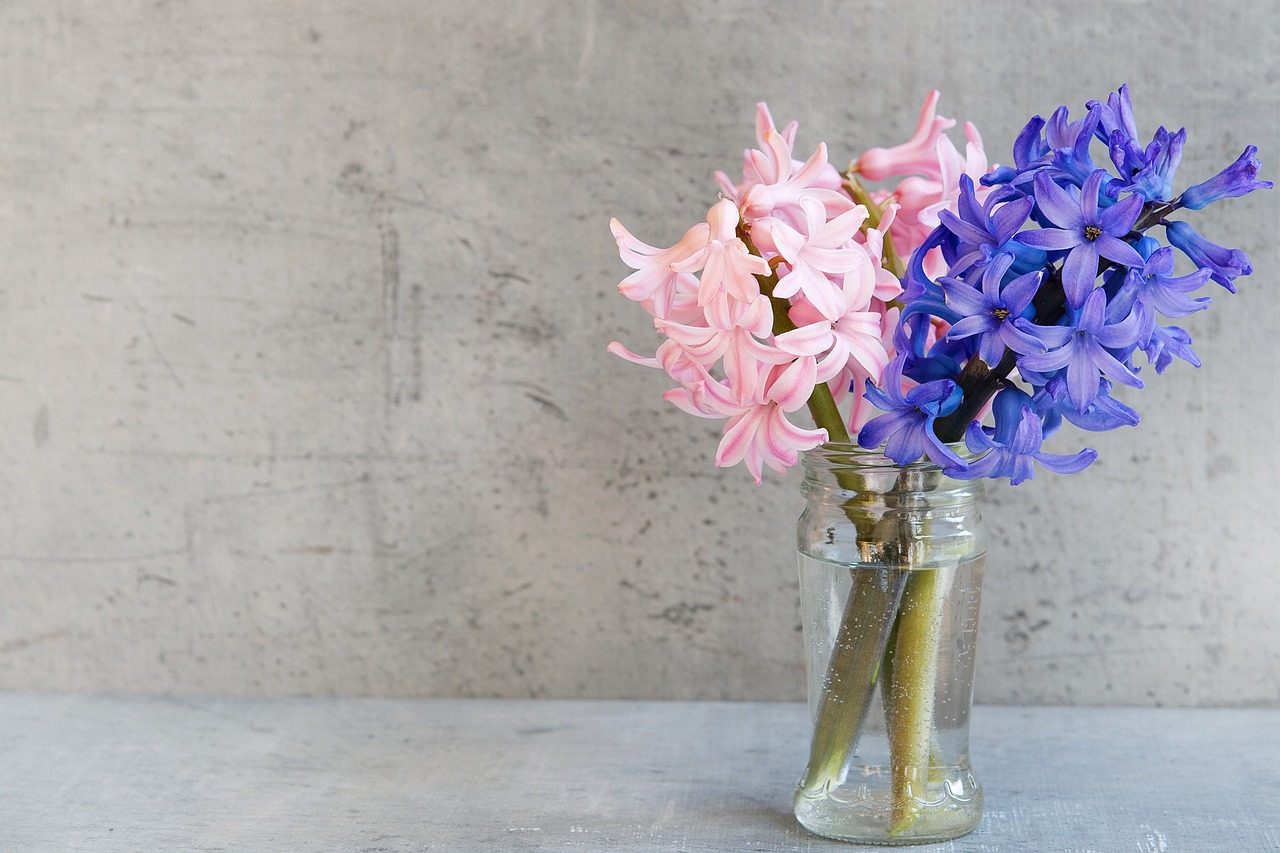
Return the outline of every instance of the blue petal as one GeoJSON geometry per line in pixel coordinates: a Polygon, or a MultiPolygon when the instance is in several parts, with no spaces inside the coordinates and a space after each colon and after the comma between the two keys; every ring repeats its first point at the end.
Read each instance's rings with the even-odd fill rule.
{"type": "Polygon", "coordinates": [[[918,422],[902,428],[891,434],[885,444],[885,455],[900,465],[908,464],[919,459],[925,452],[925,437],[926,421],[921,417],[918,422]]]}
{"type": "Polygon", "coordinates": [[[1086,448],[1073,455],[1064,455],[1044,453],[1038,453],[1034,457],[1045,469],[1055,473],[1066,474],[1078,473],[1095,461],[1097,457],[1096,451],[1086,448]]]}
{"type": "Polygon", "coordinates": [[[1080,230],[1086,224],[1081,208],[1081,204],[1049,178],[1044,172],[1036,175],[1034,183],[1036,202],[1041,212],[1058,227],[1072,231],[1080,230]]]}
{"type": "Polygon", "coordinates": [[[869,449],[879,448],[890,435],[902,429],[918,416],[913,410],[898,410],[871,419],[863,426],[858,435],[857,441],[860,446],[869,449]]]}
{"type": "Polygon", "coordinates": [[[1079,308],[1095,286],[1098,274],[1098,254],[1094,242],[1085,241],[1072,250],[1062,267],[1062,284],[1069,304],[1073,307],[1079,308]]]}
{"type": "Polygon", "coordinates": [[[1021,315],[1031,303],[1039,288],[1042,280],[1042,275],[1040,270],[1022,275],[1009,282],[1002,291],[1001,295],[1004,307],[1015,317],[1021,315]]]}

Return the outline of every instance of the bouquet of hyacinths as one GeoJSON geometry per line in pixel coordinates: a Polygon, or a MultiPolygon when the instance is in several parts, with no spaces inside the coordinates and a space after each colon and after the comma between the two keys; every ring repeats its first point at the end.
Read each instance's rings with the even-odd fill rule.
{"type": "MultiPolygon", "coordinates": [[[[950,478],[1006,477],[1015,485],[1033,477],[1035,464],[1058,473],[1077,473],[1097,458],[1094,450],[1049,454],[1042,444],[1064,421],[1091,432],[1138,423],[1138,413],[1112,395],[1116,383],[1141,389],[1139,354],[1160,375],[1176,358],[1199,365],[1184,329],[1164,323],[1208,308],[1210,298],[1194,295],[1211,280],[1234,293],[1235,279],[1252,271],[1244,252],[1213,244],[1177,215],[1264,187],[1253,145],[1215,177],[1175,193],[1174,180],[1187,134],[1159,128],[1148,143],[1140,140],[1125,86],[1072,121],[1066,107],[1028,122],[1013,144],[1012,165],[989,169],[980,136],[966,123],[964,155],[945,134],[956,122],[936,116],[937,92],[926,99],[914,137],[900,146],[868,150],[839,174],[821,143],[806,161],[794,159],[795,123],[779,132],[763,104],[757,110],[758,148],[746,151],[742,182],[717,174],[722,198],[673,247],[660,249],[638,241],[615,220],[610,224],[624,260],[634,271],[619,289],[650,312],[662,340],[653,357],[639,356],[615,342],[609,350],[633,362],[664,370],[677,385],[664,398],[690,414],[726,421],[715,462],[722,467],[744,462],[758,484],[764,467],[782,472],[820,445],[874,447],[902,467],[927,457],[950,478]],[[790,419],[806,406],[814,423],[809,429],[790,419]]],[[[933,666],[939,583],[907,584],[892,634],[924,652],[894,662],[885,647],[836,640],[829,670],[860,673],[858,678],[826,678],[827,694],[818,708],[810,760],[797,796],[819,797],[842,780],[877,681],[891,670],[896,687],[887,710],[895,797],[889,834],[902,833],[917,819],[910,787],[930,765],[933,666]]],[[[851,505],[846,511],[873,554],[895,551],[886,533],[851,505]]],[[[871,572],[855,573],[842,632],[857,622],[871,572]]],[[[908,564],[931,556],[898,554],[908,564]]]]}

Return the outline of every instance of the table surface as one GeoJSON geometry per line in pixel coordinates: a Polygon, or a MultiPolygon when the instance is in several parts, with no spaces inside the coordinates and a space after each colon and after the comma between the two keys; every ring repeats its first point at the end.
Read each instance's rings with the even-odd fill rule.
{"type": "MultiPolygon", "coordinates": [[[[560,701],[168,698],[0,694],[0,850],[6,851],[501,851],[798,851],[863,849],[810,836],[790,816],[790,793],[807,754],[807,712],[800,704],[560,701]]],[[[1280,851],[1280,711],[978,707],[971,726],[973,764],[985,787],[986,813],[975,834],[925,851],[1074,852],[1280,851]]]]}

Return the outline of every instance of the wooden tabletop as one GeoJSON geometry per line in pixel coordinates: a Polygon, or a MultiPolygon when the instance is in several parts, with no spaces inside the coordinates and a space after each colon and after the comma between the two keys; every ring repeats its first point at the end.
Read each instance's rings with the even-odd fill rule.
{"type": "MultiPolygon", "coordinates": [[[[864,849],[812,837],[795,823],[789,797],[807,754],[807,713],[799,704],[573,701],[165,698],[0,694],[0,851],[16,851],[610,851],[795,851],[864,849]]],[[[1152,853],[1280,850],[1280,711],[978,707],[972,725],[972,757],[986,796],[986,814],[977,832],[962,840],[922,849],[944,851],[1152,853]]]]}

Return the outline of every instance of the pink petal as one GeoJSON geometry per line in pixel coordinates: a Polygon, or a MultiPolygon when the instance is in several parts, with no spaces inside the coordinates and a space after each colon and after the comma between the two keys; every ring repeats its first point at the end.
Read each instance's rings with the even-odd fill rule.
{"type": "Polygon", "coordinates": [[[775,376],[769,385],[765,395],[766,399],[776,402],[784,411],[795,411],[806,404],[816,383],[816,360],[811,356],[799,357],[775,376]]]}
{"type": "MultiPolygon", "coordinates": [[[[749,408],[731,419],[726,426],[716,454],[715,464],[719,467],[730,467],[743,459],[755,438],[755,434],[770,406],[762,405],[749,408]]],[[[758,471],[753,471],[758,480],[758,471]]]]}
{"type": "Polygon", "coordinates": [[[765,296],[757,294],[756,298],[750,302],[737,320],[738,325],[760,338],[766,338],[772,333],[773,311],[770,300],[765,296]]]}
{"type": "Polygon", "coordinates": [[[883,345],[878,338],[867,336],[850,336],[844,338],[849,349],[850,358],[859,365],[873,382],[878,384],[882,374],[890,359],[883,345]]]}
{"type": "Polygon", "coordinates": [[[825,142],[820,142],[814,152],[801,168],[791,178],[791,184],[806,187],[815,183],[827,165],[827,148],[825,142]]]}
{"type": "Polygon", "coordinates": [[[794,465],[797,460],[797,451],[809,450],[828,441],[828,432],[824,429],[809,430],[801,428],[789,422],[781,409],[775,408],[770,412],[765,426],[764,435],[769,452],[773,457],[787,466],[794,465]]]}
{"type": "Polygon", "coordinates": [[[867,309],[871,300],[876,295],[877,273],[878,267],[874,265],[870,258],[865,256],[866,260],[856,268],[845,274],[843,281],[843,290],[847,310],[861,312],[867,309]]]}
{"type": "Polygon", "coordinates": [[[809,301],[825,318],[834,321],[839,319],[845,311],[845,304],[842,291],[821,272],[805,264],[798,264],[792,271],[779,280],[774,292],[776,296],[788,296],[802,290],[809,301]]]}
{"type": "Polygon", "coordinates": [[[719,186],[722,193],[728,198],[736,202],[738,198],[738,187],[731,180],[726,173],[716,170],[712,176],[719,186]]]}
{"type": "Polygon", "coordinates": [[[828,274],[842,275],[855,269],[868,259],[865,250],[858,244],[852,243],[840,248],[825,248],[812,245],[806,246],[802,256],[805,263],[828,274]]]}
{"type": "Polygon", "coordinates": [[[776,337],[775,344],[780,350],[795,356],[817,356],[830,349],[834,339],[831,322],[826,320],[800,327],[776,337]]]}
{"type": "Polygon", "coordinates": [[[892,225],[898,213],[901,209],[901,204],[893,203],[888,205],[883,209],[878,227],[878,231],[882,234],[888,232],[892,225]]]}
{"type": "Polygon", "coordinates": [[[810,241],[826,247],[835,247],[842,246],[854,237],[867,217],[867,211],[864,206],[858,205],[828,221],[818,229],[816,233],[811,232],[810,241]]]}
{"type": "Polygon", "coordinates": [[[721,290],[723,282],[725,265],[723,247],[717,242],[713,242],[706,253],[702,275],[698,292],[698,305],[706,305],[721,290]]]}
{"type": "Polygon", "coordinates": [[[763,141],[765,134],[769,131],[777,128],[765,102],[761,101],[756,104],[756,124],[755,126],[757,139],[763,141]]]}
{"type": "Polygon", "coordinates": [[[736,229],[741,220],[741,215],[736,204],[727,198],[719,201],[709,210],[706,220],[711,232],[711,239],[727,242],[736,238],[736,229]]]}
{"type": "Polygon", "coordinates": [[[876,271],[876,280],[873,297],[887,303],[901,294],[903,290],[900,280],[889,271],[879,266],[876,271]]]}
{"type": "Polygon", "coordinates": [[[936,106],[941,94],[935,89],[927,97],[922,108],[916,130],[911,139],[905,143],[891,148],[873,148],[864,153],[855,163],[858,172],[873,181],[883,180],[890,177],[912,174],[937,175],[937,164],[934,146],[936,138],[954,125],[956,121],[936,116],[936,106]]]}
{"type": "Polygon", "coordinates": [[[762,139],[764,143],[769,163],[769,172],[762,171],[762,176],[766,177],[766,183],[775,184],[785,182],[791,175],[792,154],[791,147],[782,135],[773,130],[767,130],[762,139]]]}
{"type": "Polygon", "coordinates": [[[975,185],[979,177],[987,173],[988,169],[988,162],[981,137],[976,127],[970,122],[966,122],[963,127],[964,134],[967,140],[966,149],[966,168],[965,173],[975,180],[975,185]]]}
{"type": "Polygon", "coordinates": [[[656,357],[643,357],[631,351],[619,342],[614,341],[607,346],[607,351],[627,361],[643,366],[661,369],[661,366],[656,357]]]}
{"type": "Polygon", "coordinates": [[[749,252],[740,240],[734,240],[725,250],[724,288],[739,302],[750,303],[760,295],[758,276],[767,276],[770,272],[768,264],[764,259],[749,252]]]}
{"type": "Polygon", "coordinates": [[[779,254],[790,262],[798,258],[805,244],[804,236],[781,220],[776,218],[761,220],[779,254]]]}
{"type": "Polygon", "coordinates": [[[683,411],[694,416],[705,418],[723,418],[724,415],[706,406],[699,388],[686,386],[669,390],[662,395],[664,399],[683,411]]]}

